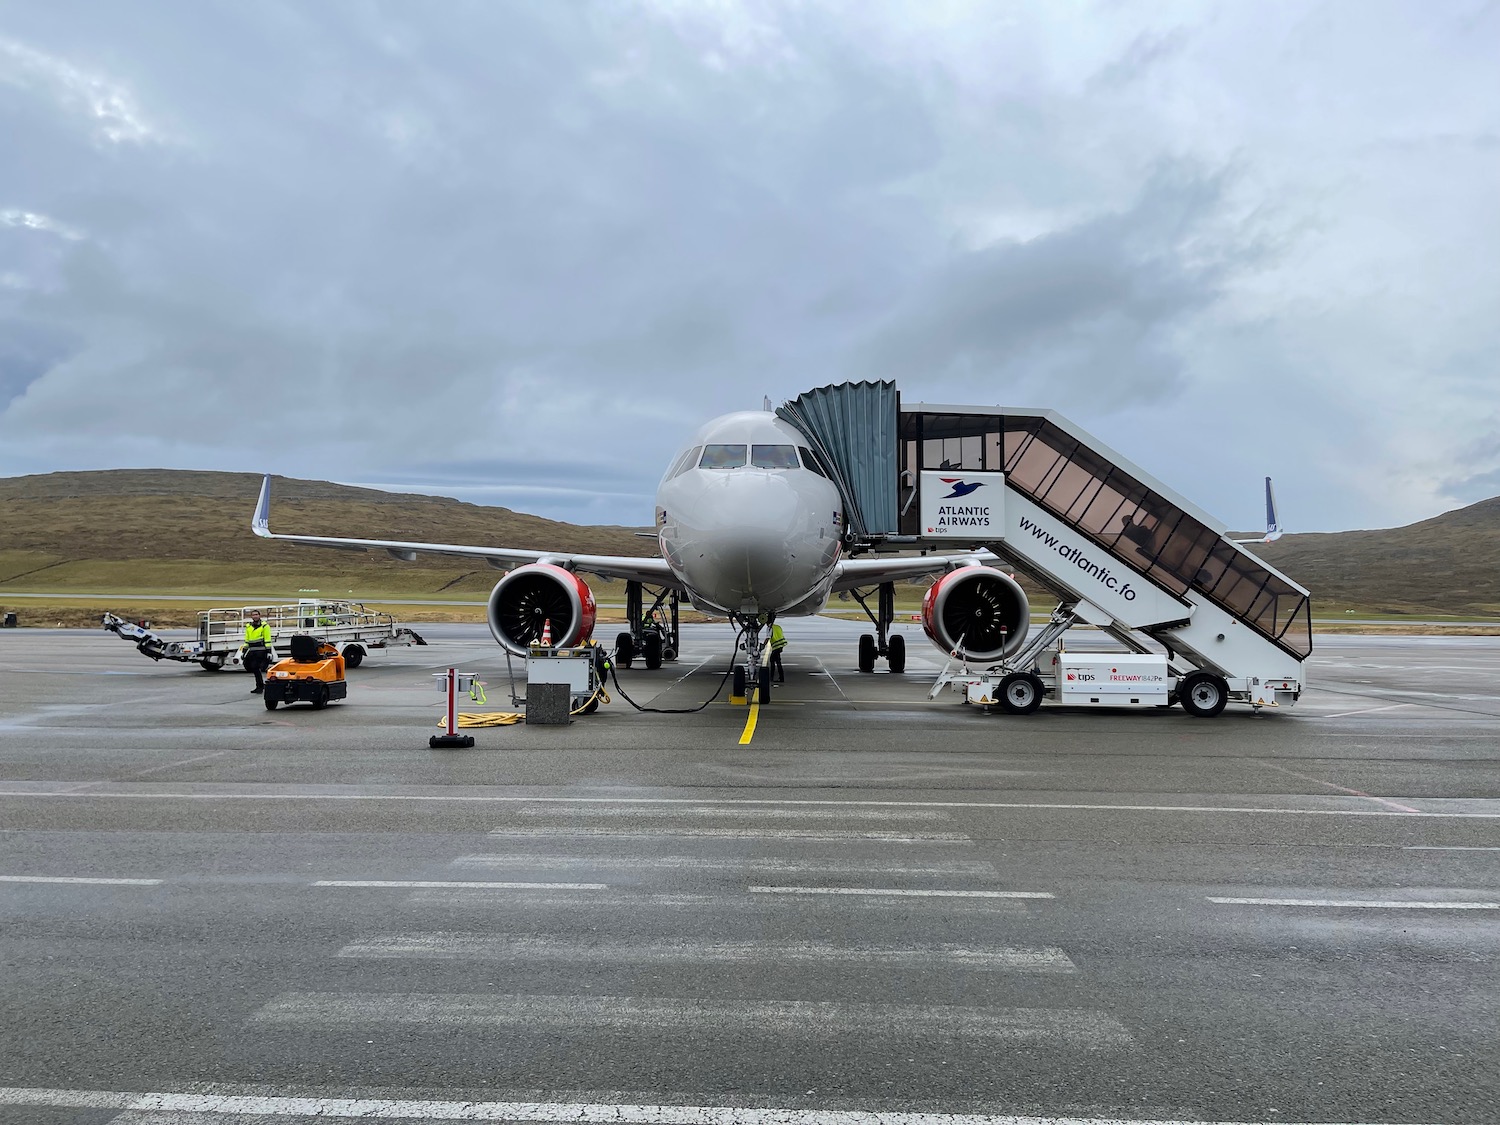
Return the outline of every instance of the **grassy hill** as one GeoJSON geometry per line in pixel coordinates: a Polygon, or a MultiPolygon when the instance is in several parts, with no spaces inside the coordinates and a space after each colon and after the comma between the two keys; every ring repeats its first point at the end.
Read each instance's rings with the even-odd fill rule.
{"type": "MultiPolygon", "coordinates": [[[[328,551],[257,539],[248,529],[260,478],[250,474],[156,470],[117,470],[0,478],[0,604],[8,592],[128,592],[140,595],[184,593],[221,595],[231,602],[290,598],[312,588],[327,596],[478,600],[486,594],[500,575],[481,563],[428,557],[406,564],[383,554],[328,551]]],[[[1500,615],[1500,502],[1500,497],[1395,530],[1291,535],[1250,549],[1313,591],[1315,612],[1322,616],[1344,611],[1473,616],[1500,615]]],[[[277,478],[273,484],[273,525],[278,531],[632,555],[654,555],[655,544],[626,527],[579,526],[446,498],[389,493],[322,482],[277,478]]],[[[624,595],[620,584],[598,583],[600,597],[617,601],[624,595]]],[[[897,587],[903,605],[920,597],[920,589],[902,584],[897,587]]],[[[12,609],[31,604],[12,598],[12,609]]]]}
{"type": "MultiPolygon", "coordinates": [[[[114,470],[0,478],[0,601],[6,591],[127,591],[147,593],[207,592],[282,599],[308,588],[329,595],[481,598],[500,576],[486,565],[466,560],[429,558],[406,564],[381,553],[328,551],[259,539],[250,532],[250,521],[261,478],[251,474],[157,470],[114,470]]],[[[319,534],[640,555],[654,554],[655,544],[624,527],[581,527],[495,507],[470,504],[447,498],[397,494],[320,482],[278,478],[273,481],[272,528],[319,534]]]]}

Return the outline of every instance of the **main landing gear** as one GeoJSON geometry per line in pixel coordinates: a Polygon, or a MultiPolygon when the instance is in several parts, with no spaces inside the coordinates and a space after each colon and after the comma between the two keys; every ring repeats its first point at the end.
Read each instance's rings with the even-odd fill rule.
{"type": "Polygon", "coordinates": [[[663,663],[676,661],[680,648],[679,595],[675,590],[664,588],[654,591],[654,600],[649,609],[644,608],[644,585],[640,582],[626,581],[626,630],[619,633],[616,640],[615,657],[620,667],[630,669],[635,659],[640,658],[648,670],[658,670],[663,663]]]}
{"type": "Polygon", "coordinates": [[[891,673],[904,674],[906,659],[904,635],[891,633],[890,628],[894,621],[894,583],[881,583],[877,589],[878,596],[877,609],[873,613],[864,595],[857,589],[849,591],[876,627],[876,634],[862,634],[859,639],[858,652],[858,668],[861,673],[873,673],[877,658],[884,658],[891,673]]]}

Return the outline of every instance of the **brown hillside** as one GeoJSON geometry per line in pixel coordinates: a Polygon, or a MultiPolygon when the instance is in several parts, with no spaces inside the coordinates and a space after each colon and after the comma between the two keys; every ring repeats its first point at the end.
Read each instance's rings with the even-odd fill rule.
{"type": "MultiPolygon", "coordinates": [[[[261,479],[252,474],[158,470],[113,470],[0,478],[0,587],[54,586],[85,561],[152,560],[163,563],[232,563],[246,580],[262,566],[272,575],[290,568],[389,585],[381,576],[397,580],[402,587],[438,589],[477,566],[465,560],[425,558],[413,564],[399,562],[381,552],[357,553],[322,551],[255,538],[249,526],[261,479]]],[[[655,544],[623,527],[583,527],[447,498],[389,493],[322,482],[274,478],[271,527],[276,530],[328,535],[634,555],[654,555],[655,544]]],[[[201,582],[201,565],[177,568],[201,582]]]]}
{"type": "Polygon", "coordinates": [[[1414,524],[1396,529],[1286,535],[1276,543],[1251,546],[1251,550],[1314,592],[1314,606],[1342,603],[1390,611],[1493,615],[1500,612],[1500,496],[1414,524]]]}

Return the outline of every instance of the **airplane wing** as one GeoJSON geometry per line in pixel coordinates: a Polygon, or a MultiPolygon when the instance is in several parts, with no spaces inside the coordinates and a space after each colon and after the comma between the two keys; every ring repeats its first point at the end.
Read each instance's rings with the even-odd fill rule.
{"type": "Polygon", "coordinates": [[[940,573],[955,567],[973,564],[996,565],[1000,560],[988,550],[981,550],[959,554],[849,559],[838,564],[832,589],[836,592],[911,578],[918,578],[940,573]]]}
{"type": "Polygon", "coordinates": [[[501,570],[536,562],[550,563],[571,570],[580,570],[610,578],[616,578],[681,589],[681,585],[662,558],[574,554],[533,550],[271,533],[269,526],[271,476],[265,475],[252,522],[253,533],[262,538],[349,551],[384,550],[393,557],[413,562],[420,553],[485,560],[491,567],[501,570]]]}

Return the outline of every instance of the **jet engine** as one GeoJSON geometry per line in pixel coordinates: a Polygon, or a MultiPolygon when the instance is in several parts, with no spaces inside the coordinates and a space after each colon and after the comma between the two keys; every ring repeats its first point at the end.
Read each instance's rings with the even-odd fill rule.
{"type": "Polygon", "coordinates": [[[976,565],[956,569],[945,574],[929,588],[923,603],[922,616],[924,631],[938,648],[976,662],[995,662],[1015,652],[1024,644],[1029,624],[1029,602],[1023,589],[1009,576],[994,568],[976,565]]]}
{"type": "Polygon", "coordinates": [[[487,617],[491,632],[497,642],[513,654],[525,655],[531,645],[540,641],[545,626],[550,624],[551,643],[556,646],[572,646],[591,637],[596,617],[596,603],[590,587],[574,573],[552,564],[532,563],[513,570],[496,584],[488,600],[487,617]]]}

